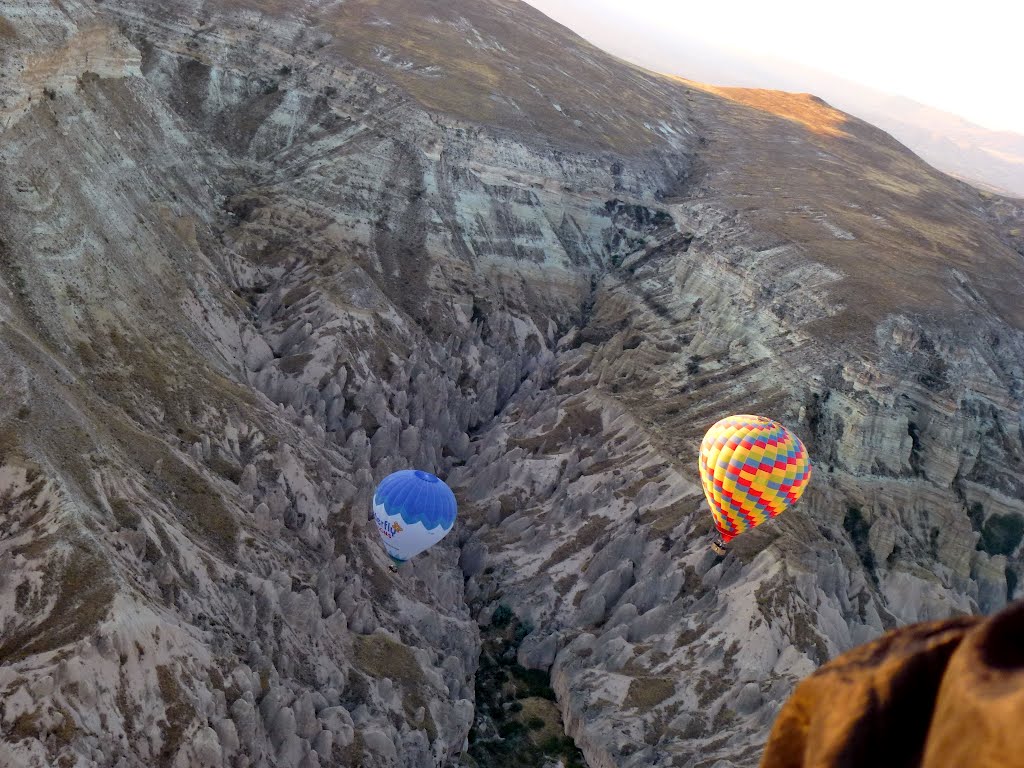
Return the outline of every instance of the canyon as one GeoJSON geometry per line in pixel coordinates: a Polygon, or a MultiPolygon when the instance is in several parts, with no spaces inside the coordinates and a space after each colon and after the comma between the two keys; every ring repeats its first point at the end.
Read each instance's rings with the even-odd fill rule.
{"type": "Polygon", "coordinates": [[[977,190],[931,168],[886,134],[807,95],[713,87],[648,73],[605,54],[520,2],[190,0],[6,1],[0,8],[0,684],[0,763],[23,766],[513,766],[494,746],[513,733],[562,765],[743,767],[756,765],[774,716],[799,679],[836,654],[909,622],[996,611],[1019,593],[1024,506],[1024,202],[977,190]],[[776,417],[804,440],[815,479],[795,509],[735,541],[724,560],[708,551],[714,533],[696,470],[700,437],[720,416],[750,412],[776,417]],[[406,466],[439,473],[461,504],[455,532],[394,573],[368,514],[376,482],[406,466]],[[477,678],[487,664],[488,680],[507,683],[484,712],[477,678]]]}

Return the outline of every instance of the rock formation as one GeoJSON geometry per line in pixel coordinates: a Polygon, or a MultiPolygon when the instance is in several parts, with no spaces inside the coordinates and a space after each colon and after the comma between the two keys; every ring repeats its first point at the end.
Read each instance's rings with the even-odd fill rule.
{"type": "Polygon", "coordinates": [[[777,708],[798,679],[835,654],[907,621],[997,610],[1016,590],[1024,516],[1024,248],[1021,203],[982,194],[931,169],[884,134],[807,96],[712,89],[643,72],[603,54],[519,2],[297,2],[106,0],[99,4],[8,1],[0,13],[0,601],[1,763],[14,765],[185,766],[454,765],[487,726],[475,709],[474,679],[484,634],[501,611],[509,664],[547,673],[565,728],[592,766],[754,766],[777,708]],[[798,510],[737,541],[724,562],[706,552],[712,531],[694,468],[701,433],[722,414],[760,411],[783,421],[808,444],[818,474],[798,510]],[[458,531],[394,575],[366,517],[375,481],[410,464],[445,475],[462,503],[458,531]]]}

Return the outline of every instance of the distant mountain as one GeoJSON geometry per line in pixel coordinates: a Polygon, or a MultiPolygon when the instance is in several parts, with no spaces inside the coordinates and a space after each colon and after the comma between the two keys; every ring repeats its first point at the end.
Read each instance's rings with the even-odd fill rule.
{"type": "Polygon", "coordinates": [[[887,131],[936,168],[978,186],[1024,198],[1024,134],[987,129],[954,114],[783,59],[768,57],[751,57],[692,41],[680,42],[678,33],[625,27],[611,14],[576,13],[584,7],[575,0],[531,0],[531,4],[577,31],[592,42],[625,59],[645,67],[720,86],[763,88],[813,93],[833,105],[887,131]]]}
{"type": "MultiPolygon", "coordinates": [[[[1006,131],[993,131],[972,123],[958,116],[904,98],[863,89],[866,93],[829,94],[824,97],[841,108],[883,128],[939,169],[977,185],[1024,198],[1024,135],[1006,131]]],[[[826,95],[824,87],[818,91],[826,95]]]]}

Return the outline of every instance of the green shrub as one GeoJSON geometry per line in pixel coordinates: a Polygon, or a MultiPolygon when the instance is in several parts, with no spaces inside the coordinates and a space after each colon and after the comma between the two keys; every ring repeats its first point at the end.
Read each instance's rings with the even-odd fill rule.
{"type": "Polygon", "coordinates": [[[984,551],[993,555],[1001,554],[1009,556],[1014,552],[1024,536],[1024,518],[1016,515],[995,513],[986,521],[982,530],[981,546],[984,551]]]}
{"type": "Polygon", "coordinates": [[[876,566],[873,553],[869,545],[869,531],[870,527],[858,507],[850,506],[844,518],[843,526],[848,535],[857,555],[865,569],[873,580],[877,579],[875,570],[876,566]]]}
{"type": "Polygon", "coordinates": [[[502,603],[494,612],[492,616],[491,622],[495,627],[502,628],[509,624],[513,617],[513,611],[507,606],[502,603]]]}

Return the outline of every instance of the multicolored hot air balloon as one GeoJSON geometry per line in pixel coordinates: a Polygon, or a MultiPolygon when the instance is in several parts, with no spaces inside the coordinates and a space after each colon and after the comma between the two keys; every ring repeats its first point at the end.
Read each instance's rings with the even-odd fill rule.
{"type": "Polygon", "coordinates": [[[457,504],[453,493],[445,483],[431,473],[417,470],[401,470],[385,477],[376,489],[372,503],[373,516],[388,555],[399,565],[437,543],[452,530],[456,518],[457,504]]]}
{"type": "Polygon", "coordinates": [[[699,467],[702,484],[721,540],[711,546],[719,554],[725,554],[724,545],[737,535],[778,515],[799,499],[811,477],[811,466],[805,447],[798,438],[781,425],[765,417],[750,415],[735,415],[721,420],[709,429],[700,448],[699,467]]]}

